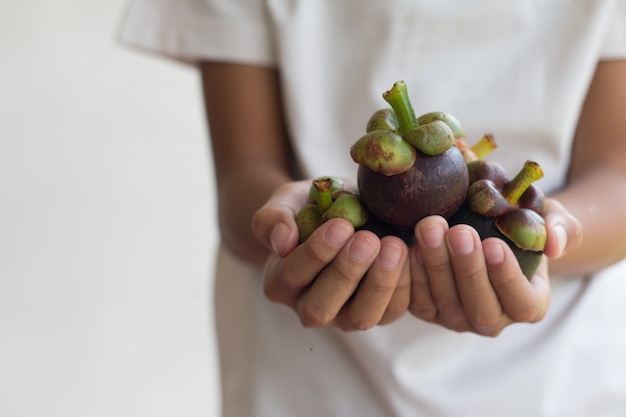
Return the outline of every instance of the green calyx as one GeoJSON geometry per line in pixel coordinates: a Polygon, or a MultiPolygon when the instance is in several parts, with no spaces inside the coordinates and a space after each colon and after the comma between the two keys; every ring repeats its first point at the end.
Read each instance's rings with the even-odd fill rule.
{"type": "Polygon", "coordinates": [[[367,133],[379,130],[397,131],[399,127],[398,120],[393,109],[391,108],[385,108],[376,111],[370,118],[366,126],[366,131],[367,133]]]}
{"type": "Polygon", "coordinates": [[[353,194],[341,194],[322,215],[322,220],[323,222],[333,218],[342,218],[347,220],[356,228],[363,226],[367,222],[369,215],[367,210],[357,195],[353,194]]]}
{"type": "Polygon", "coordinates": [[[543,217],[534,211],[529,209],[521,208],[516,208],[496,218],[495,225],[501,233],[511,240],[516,246],[523,250],[538,252],[544,249],[547,239],[547,233],[543,217]]]}
{"type": "Polygon", "coordinates": [[[455,117],[445,112],[431,112],[416,118],[406,85],[403,81],[398,81],[387,91],[383,94],[383,98],[391,107],[378,110],[369,119],[366,128],[366,134],[355,142],[351,148],[350,153],[354,161],[386,176],[396,175],[406,171],[411,168],[416,158],[416,150],[428,156],[434,156],[442,154],[455,145],[455,141],[465,135],[463,128],[455,117]]]}
{"type": "Polygon", "coordinates": [[[406,171],[412,167],[416,157],[416,149],[409,143],[401,138],[402,137],[391,131],[385,130],[376,130],[366,134],[354,143],[350,150],[350,154],[354,162],[366,166],[372,170],[387,176],[396,175],[406,171]]]}
{"type": "Polygon", "coordinates": [[[543,171],[537,162],[526,161],[523,167],[513,179],[499,186],[491,179],[481,179],[474,182],[470,185],[467,198],[470,211],[482,216],[495,218],[494,223],[497,229],[520,249],[527,251],[539,252],[543,250],[547,238],[547,234],[544,218],[533,208],[542,207],[543,194],[533,186],[533,182],[543,177],[543,171]]]}
{"type": "Polygon", "coordinates": [[[403,139],[408,142],[425,155],[434,156],[442,154],[455,144],[455,137],[451,128],[444,122],[440,120],[435,120],[426,124],[420,125],[410,130],[403,135],[403,139]]]}
{"type": "Polygon", "coordinates": [[[435,121],[440,121],[444,123],[449,127],[453,134],[455,140],[460,140],[466,137],[465,132],[460,122],[456,117],[449,113],[441,111],[437,111],[424,114],[417,118],[417,122],[419,125],[428,124],[435,121]]]}
{"type": "Polygon", "coordinates": [[[322,216],[316,204],[311,203],[304,206],[296,215],[295,220],[298,227],[299,241],[301,243],[308,239],[313,232],[322,224],[322,216]]]}
{"type": "Polygon", "coordinates": [[[366,207],[362,203],[358,195],[350,191],[343,188],[343,182],[340,178],[331,176],[327,176],[314,179],[309,190],[309,196],[307,204],[296,214],[295,219],[299,233],[299,242],[301,243],[308,239],[313,232],[324,222],[333,218],[343,218],[347,220],[356,228],[362,227],[367,221],[369,217],[369,213],[366,207]]]}
{"type": "MultiPolygon", "coordinates": [[[[394,131],[418,150],[426,155],[433,156],[442,154],[455,144],[455,141],[465,137],[465,132],[458,119],[449,113],[440,111],[426,113],[417,118],[410,100],[406,84],[402,81],[397,81],[392,88],[383,94],[383,98],[390,104],[395,115],[395,119],[389,115],[385,118],[379,116],[378,120],[386,120],[386,126],[397,126],[394,131]]],[[[376,125],[383,125],[381,122],[376,125]]]]}
{"type": "Polygon", "coordinates": [[[492,180],[485,179],[481,179],[471,183],[468,190],[467,200],[470,211],[485,217],[497,217],[514,208],[504,197],[501,191],[492,180]]]}

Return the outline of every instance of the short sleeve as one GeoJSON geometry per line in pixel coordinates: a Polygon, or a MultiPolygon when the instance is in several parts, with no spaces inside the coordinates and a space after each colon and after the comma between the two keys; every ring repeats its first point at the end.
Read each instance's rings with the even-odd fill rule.
{"type": "Polygon", "coordinates": [[[604,59],[626,59],[626,0],[615,0],[615,9],[609,25],[601,53],[601,57],[604,59]]]}
{"type": "Polygon", "coordinates": [[[122,43],[183,61],[193,63],[202,60],[216,60],[273,66],[275,62],[275,52],[272,46],[270,26],[267,22],[265,3],[261,0],[131,0],[121,24],[119,36],[122,43]]]}

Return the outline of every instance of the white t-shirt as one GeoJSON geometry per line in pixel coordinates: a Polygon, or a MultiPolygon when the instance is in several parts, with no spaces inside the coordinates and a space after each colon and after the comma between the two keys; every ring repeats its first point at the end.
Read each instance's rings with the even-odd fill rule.
{"type": "MultiPolygon", "coordinates": [[[[598,60],[626,57],[626,0],[509,0],[398,0],[376,1],[352,0],[137,0],[131,3],[121,34],[122,40],[169,57],[192,62],[204,59],[272,66],[280,70],[289,130],[300,165],[308,177],[332,174],[355,178],[356,165],[349,156],[349,146],[364,133],[366,121],[375,110],[387,106],[380,95],[398,80],[406,81],[416,114],[443,109],[460,118],[470,141],[492,131],[500,147],[489,157],[501,161],[509,173],[515,173],[527,158],[541,163],[547,176],[538,183],[547,193],[563,185],[576,121],[598,60]]],[[[364,332],[343,333],[334,329],[303,330],[292,310],[270,302],[262,296],[260,271],[246,266],[221,248],[216,279],[216,301],[225,417],[416,416],[487,416],[580,417],[626,415],[626,286],[626,263],[617,264],[593,278],[553,279],[552,304],[542,323],[510,325],[497,339],[456,333],[419,320],[409,315],[394,323],[364,332]]]]}

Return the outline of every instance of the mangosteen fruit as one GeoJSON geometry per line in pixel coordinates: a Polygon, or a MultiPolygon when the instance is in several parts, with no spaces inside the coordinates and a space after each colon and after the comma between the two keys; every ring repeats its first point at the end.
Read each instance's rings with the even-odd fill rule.
{"type": "Polygon", "coordinates": [[[376,111],[368,121],[365,134],[354,143],[350,150],[351,157],[359,166],[357,172],[357,184],[361,200],[370,212],[383,222],[395,226],[412,229],[419,220],[430,215],[440,215],[447,219],[459,210],[465,199],[469,184],[468,169],[463,155],[454,142],[466,136],[457,118],[446,112],[430,112],[416,118],[405,83],[398,80],[391,89],[383,93],[383,98],[392,107],[376,111]]]}
{"type": "Polygon", "coordinates": [[[369,212],[362,202],[357,194],[344,188],[342,179],[334,176],[316,177],[312,182],[309,191],[308,200],[304,207],[297,213],[295,218],[299,233],[299,242],[302,243],[322,224],[326,221],[333,218],[343,218],[349,221],[355,228],[359,228],[363,226],[367,223],[369,216],[369,212]]]}
{"type": "MultiPolygon", "coordinates": [[[[503,169],[491,167],[482,170],[484,177],[479,176],[470,184],[466,200],[459,210],[448,220],[450,225],[467,224],[475,228],[482,240],[495,236],[505,241],[512,250],[525,276],[530,280],[541,262],[547,237],[543,211],[546,196],[532,183],[543,177],[543,171],[537,162],[527,161],[514,179],[503,178],[503,169]]],[[[484,161],[485,164],[497,164],[490,161],[484,161]]]]}

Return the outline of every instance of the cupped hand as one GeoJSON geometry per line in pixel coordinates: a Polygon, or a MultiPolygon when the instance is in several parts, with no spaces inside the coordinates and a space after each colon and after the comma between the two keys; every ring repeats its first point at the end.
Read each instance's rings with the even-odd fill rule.
{"type": "Polygon", "coordinates": [[[571,214],[560,202],[554,199],[548,198],[545,205],[542,215],[545,220],[547,231],[547,240],[544,251],[547,257],[555,259],[561,257],[568,252],[576,249],[581,245],[583,236],[583,229],[581,224],[578,219],[571,214]]]}
{"type": "Polygon", "coordinates": [[[420,221],[416,227],[417,244],[412,247],[411,256],[412,296],[410,310],[417,317],[457,331],[469,331],[488,336],[496,336],[508,325],[514,322],[532,322],[541,320],[547,311],[550,298],[550,290],[545,258],[531,282],[524,276],[512,252],[503,240],[491,238],[482,242],[476,230],[467,225],[456,225],[449,229],[446,220],[438,216],[431,216],[420,221]]]}
{"type": "Polygon", "coordinates": [[[523,274],[512,251],[504,241],[496,238],[488,238],[481,242],[478,232],[468,225],[457,225],[449,228],[446,220],[438,216],[430,216],[420,221],[415,228],[417,242],[411,249],[410,259],[411,269],[411,313],[417,317],[460,332],[467,331],[488,336],[497,336],[507,326],[516,322],[538,322],[544,318],[550,303],[550,284],[547,258],[559,256],[580,244],[582,234],[579,222],[558,202],[548,199],[545,215],[548,238],[543,259],[535,275],[529,281],[523,274]]]}
{"type": "Polygon", "coordinates": [[[407,311],[410,299],[410,270],[408,260],[408,249],[401,239],[391,236],[380,239],[371,232],[363,230],[356,232],[350,223],[342,219],[333,219],[323,224],[304,242],[299,245],[297,227],[294,216],[305,203],[310,182],[303,181],[285,184],[277,189],[265,205],[256,212],[253,221],[253,231],[256,237],[271,250],[264,268],[264,294],[271,300],[291,307],[305,327],[334,326],[346,331],[367,329],[379,324],[387,324],[399,318],[407,311]]]}

